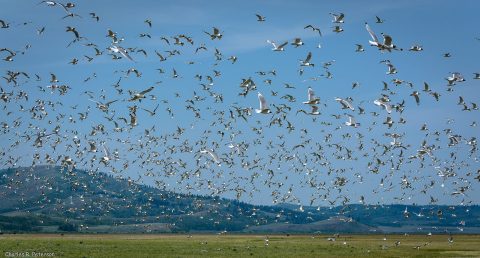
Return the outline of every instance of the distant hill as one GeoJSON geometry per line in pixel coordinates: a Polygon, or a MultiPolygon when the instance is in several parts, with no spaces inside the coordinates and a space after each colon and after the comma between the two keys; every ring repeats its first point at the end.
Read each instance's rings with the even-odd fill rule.
{"type": "Polygon", "coordinates": [[[338,217],[333,217],[323,220],[311,223],[301,224],[277,223],[251,227],[244,231],[252,233],[268,232],[275,233],[285,233],[289,232],[304,233],[330,233],[335,232],[362,233],[375,232],[376,228],[357,222],[350,218],[340,216],[338,217]]]}
{"type": "Polygon", "coordinates": [[[31,168],[15,168],[0,170],[0,232],[68,232],[76,231],[87,232],[124,233],[198,232],[293,233],[333,233],[340,232],[363,233],[402,232],[435,232],[480,233],[480,206],[421,206],[387,205],[378,206],[354,204],[336,207],[303,207],[303,212],[296,205],[284,204],[273,206],[258,206],[216,197],[189,195],[170,192],[135,183],[130,180],[118,178],[99,172],[94,173],[76,169],[71,171],[60,167],[50,166],[38,166],[31,168]],[[408,217],[404,212],[406,207],[408,211],[408,217]]]}

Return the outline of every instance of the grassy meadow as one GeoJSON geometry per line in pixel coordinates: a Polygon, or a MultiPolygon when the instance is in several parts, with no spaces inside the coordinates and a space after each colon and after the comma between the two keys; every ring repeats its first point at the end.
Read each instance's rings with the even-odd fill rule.
{"type": "Polygon", "coordinates": [[[453,243],[449,243],[447,235],[435,235],[431,236],[421,235],[341,235],[334,241],[329,241],[327,235],[271,235],[267,237],[263,235],[122,235],[84,235],[80,234],[70,235],[33,235],[25,234],[9,235],[0,235],[0,249],[2,256],[17,255],[39,255],[54,257],[480,257],[480,235],[453,235],[453,243]]]}

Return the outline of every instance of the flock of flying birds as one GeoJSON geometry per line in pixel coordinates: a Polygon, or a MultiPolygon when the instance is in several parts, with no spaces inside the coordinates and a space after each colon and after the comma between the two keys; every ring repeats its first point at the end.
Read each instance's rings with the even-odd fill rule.
{"type": "MultiPolygon", "coordinates": [[[[351,95],[327,100],[321,97],[323,88],[316,84],[328,84],[334,76],[331,67],[341,69],[342,64],[331,60],[315,66],[315,52],[307,51],[299,61],[283,60],[297,64],[299,84],[282,81],[282,73],[272,67],[238,79],[233,89],[231,80],[223,80],[224,74],[238,73],[236,66],[243,57],[234,55],[225,56],[218,44],[233,33],[217,27],[200,30],[201,36],[196,38],[182,33],[155,37],[155,22],[150,18],[139,24],[138,46],[128,47],[130,41],[114,28],[106,28],[104,37],[95,37],[68,24],[74,23],[102,24],[102,15],[92,12],[88,14],[76,14],[76,4],[53,1],[42,1],[32,8],[48,8],[54,18],[60,17],[66,33],[55,37],[74,53],[82,50],[83,54],[64,61],[63,69],[79,69],[101,61],[110,63],[115,70],[102,79],[113,84],[105,86],[96,72],[79,82],[53,71],[49,74],[38,74],[29,67],[21,71],[8,68],[17,59],[28,55],[34,41],[21,48],[0,48],[4,71],[0,84],[2,145],[0,160],[3,167],[32,166],[44,164],[109,172],[133,182],[153,183],[159,188],[184,192],[236,197],[242,200],[254,199],[259,194],[269,194],[273,203],[287,202],[304,203],[299,196],[303,192],[310,193],[308,205],[338,205],[350,203],[373,203],[368,196],[379,196],[388,193],[399,203],[409,202],[412,196],[423,195],[428,202],[435,204],[443,193],[458,199],[458,203],[465,204],[472,202],[468,194],[473,185],[480,182],[476,136],[459,136],[453,119],[444,122],[442,130],[429,129],[428,119],[416,133],[407,131],[408,120],[403,111],[420,109],[422,101],[430,101],[442,105],[443,94],[455,94],[455,88],[467,79],[458,71],[445,76],[445,86],[430,87],[428,82],[416,83],[395,77],[399,72],[390,59],[380,60],[386,67],[390,81],[379,80],[378,98],[358,101],[354,96],[361,83],[352,83],[351,95]],[[321,76],[305,78],[314,69],[323,69],[321,76]],[[420,142],[411,142],[410,133],[422,138],[420,142]],[[355,187],[369,193],[356,196],[355,187]],[[155,48],[143,43],[155,40],[155,48]],[[187,58],[186,65],[178,65],[187,58]],[[406,95],[411,99],[398,99],[406,95]]],[[[423,51],[422,45],[414,45],[407,49],[397,48],[392,37],[382,32],[382,40],[366,22],[360,28],[365,31],[364,43],[352,43],[352,54],[365,55],[364,51],[382,51],[387,58],[393,51],[400,55],[423,51]]],[[[301,50],[310,43],[298,37],[281,43],[265,38],[265,50],[280,55],[292,48],[301,50]]],[[[35,26],[34,37],[48,36],[49,27],[29,23],[0,20],[0,31],[14,30],[19,26],[35,26]]],[[[470,112],[471,117],[478,117],[478,105],[458,95],[458,112],[470,112]]],[[[345,14],[331,14],[334,33],[344,33],[345,14]]],[[[325,36],[319,26],[308,24],[303,28],[319,41],[325,36]]],[[[251,19],[260,24],[268,23],[270,19],[259,14],[252,14],[251,19]]],[[[375,30],[382,30],[386,21],[377,16],[375,30]]],[[[475,72],[471,79],[480,79],[480,74],[475,72]]],[[[312,49],[322,50],[320,45],[312,49]]]]}

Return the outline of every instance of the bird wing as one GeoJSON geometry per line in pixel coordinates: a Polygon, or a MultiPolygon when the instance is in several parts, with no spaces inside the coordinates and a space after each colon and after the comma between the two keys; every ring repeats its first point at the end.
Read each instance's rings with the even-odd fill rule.
{"type": "Polygon", "coordinates": [[[159,60],[165,60],[165,59],[159,52],[155,50],[156,55],[161,59],[159,60]]]}
{"type": "Polygon", "coordinates": [[[156,112],[157,108],[158,110],[159,104],[156,104],[158,105],[154,108],[153,112],[156,112]]]}
{"type": "Polygon", "coordinates": [[[57,78],[55,74],[51,73],[50,76],[51,74],[51,81],[53,82],[57,80],[57,78]]]}
{"type": "Polygon", "coordinates": [[[337,22],[338,21],[338,17],[340,17],[336,14],[332,13],[330,13],[333,17],[334,21],[333,19],[333,22],[337,22]]]}
{"type": "Polygon", "coordinates": [[[149,92],[155,88],[153,86],[139,93],[139,95],[143,95],[149,92]]]}
{"type": "Polygon", "coordinates": [[[76,31],[75,29],[73,30],[72,31],[77,39],[78,38],[80,37],[78,31],[76,31]]]}
{"type": "Polygon", "coordinates": [[[350,102],[346,101],[348,100],[341,99],[340,102],[343,106],[349,109],[354,110],[354,109],[350,102]]]}
{"type": "Polygon", "coordinates": [[[258,93],[258,97],[260,105],[260,110],[263,110],[268,109],[268,105],[264,97],[261,93],[258,93]]]}
{"type": "Polygon", "coordinates": [[[286,41],[277,47],[280,49],[287,45],[288,43],[288,41],[286,41]]]}
{"type": "Polygon", "coordinates": [[[276,49],[277,48],[276,43],[270,40],[267,40],[267,43],[273,44],[271,45],[276,49]]]}
{"type": "Polygon", "coordinates": [[[105,106],[108,106],[113,103],[119,101],[117,100],[112,100],[114,101],[110,101],[106,103],[105,102],[105,106]]]}
{"type": "Polygon", "coordinates": [[[69,16],[71,14],[68,9],[64,4],[60,3],[58,3],[62,8],[63,6],[63,8],[67,13],[69,16]]]}
{"type": "Polygon", "coordinates": [[[310,60],[312,56],[312,54],[310,51],[307,55],[306,59],[305,59],[304,63],[308,63],[310,60]]]}
{"type": "Polygon", "coordinates": [[[355,125],[356,123],[356,122],[354,117],[350,115],[348,115],[349,119],[349,123],[352,125],[355,125]]]}
{"type": "Polygon", "coordinates": [[[365,23],[365,25],[366,29],[372,38],[374,42],[378,42],[378,39],[374,32],[373,32],[368,24],[369,23],[365,23]]]}
{"type": "Polygon", "coordinates": [[[205,149],[206,150],[201,150],[200,153],[206,153],[210,155],[213,159],[215,163],[220,164],[221,162],[218,156],[213,150],[205,149]]]}
{"type": "Polygon", "coordinates": [[[161,37],[161,40],[164,40],[169,46],[170,44],[170,43],[168,39],[164,37],[161,37]]]}
{"type": "Polygon", "coordinates": [[[392,40],[391,36],[384,34],[383,33],[384,41],[384,45],[389,46],[392,44],[392,40]]]}
{"type": "Polygon", "coordinates": [[[118,50],[122,55],[130,60],[136,62],[133,59],[123,47],[117,47],[118,50]]]}
{"type": "Polygon", "coordinates": [[[105,157],[106,157],[110,158],[110,154],[107,148],[103,143],[102,146],[104,151],[105,157]]]}
{"type": "Polygon", "coordinates": [[[390,114],[392,112],[392,108],[390,104],[386,103],[384,103],[383,106],[387,112],[388,113],[390,114]]]}
{"type": "Polygon", "coordinates": [[[390,64],[387,64],[389,72],[390,73],[396,73],[396,69],[393,65],[389,63],[390,64]]]}
{"type": "Polygon", "coordinates": [[[130,125],[135,126],[137,123],[137,118],[135,114],[134,113],[130,113],[130,125]]]}
{"type": "Polygon", "coordinates": [[[308,101],[311,101],[315,99],[315,95],[313,90],[312,88],[308,88],[308,101]]]}
{"type": "Polygon", "coordinates": [[[208,150],[208,154],[213,158],[216,163],[221,163],[219,158],[217,154],[214,152],[210,150],[208,150]]]}
{"type": "Polygon", "coordinates": [[[97,101],[92,99],[87,99],[89,100],[93,102],[94,102],[99,105],[103,105],[103,104],[97,101]]]}
{"type": "Polygon", "coordinates": [[[385,108],[386,112],[390,114],[392,110],[392,109],[391,105],[378,99],[376,100],[374,100],[374,104],[382,107],[385,108]]]}

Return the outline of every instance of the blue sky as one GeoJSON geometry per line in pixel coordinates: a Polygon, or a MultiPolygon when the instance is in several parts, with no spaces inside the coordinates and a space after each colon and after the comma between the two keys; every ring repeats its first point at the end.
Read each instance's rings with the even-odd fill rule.
{"type": "MultiPolygon", "coordinates": [[[[476,13],[480,4],[474,1],[231,1],[227,3],[220,1],[116,1],[78,2],[70,11],[82,17],[61,19],[67,13],[60,7],[29,1],[1,1],[0,19],[10,23],[10,28],[0,29],[0,47],[18,52],[12,62],[0,61],[0,69],[6,77],[7,70],[27,72],[31,79],[20,77],[17,87],[3,79],[0,84],[5,92],[28,92],[29,100],[12,98],[3,104],[1,123],[9,126],[0,141],[4,154],[0,159],[3,167],[10,167],[9,160],[19,158],[17,166],[31,165],[35,153],[41,154],[39,164],[45,164],[45,154],[62,159],[66,155],[73,157],[78,167],[110,172],[148,184],[163,182],[169,190],[235,198],[240,191],[242,201],[265,204],[283,201],[304,204],[322,205],[339,204],[345,199],[356,204],[363,195],[366,203],[429,203],[432,198],[441,204],[480,203],[478,182],[475,178],[479,169],[478,152],[470,153],[472,146],[466,141],[479,136],[478,127],[470,126],[479,119],[478,110],[462,111],[463,106],[457,104],[461,95],[468,107],[479,102],[478,91],[480,80],[473,79],[473,73],[480,72],[478,65],[480,33],[475,25],[479,23],[476,13]],[[381,32],[392,36],[395,44],[406,50],[383,53],[367,44],[370,37],[363,25],[367,21],[379,37],[381,32]],[[129,51],[135,62],[125,59],[113,60],[107,48],[111,46],[111,39],[106,37],[108,28],[117,33],[123,48],[143,49],[147,54],[129,51]],[[262,92],[271,108],[285,104],[291,108],[284,117],[279,113],[267,115],[255,114],[252,109],[258,108],[257,92],[262,92]],[[89,142],[104,142],[111,152],[118,152],[118,157],[106,166],[98,162],[102,152],[88,153],[89,142]],[[109,115],[124,128],[124,132],[114,132],[113,125],[89,98],[100,99],[119,100],[110,106],[109,115]],[[304,104],[310,86],[321,100],[320,115],[313,117],[296,111],[311,109],[304,104]],[[387,93],[393,104],[405,101],[404,112],[388,114],[372,102],[387,93]],[[43,119],[33,119],[29,110],[38,104],[37,100],[53,101],[55,108],[47,106],[48,115],[43,119]],[[32,147],[34,137],[41,131],[50,132],[60,125],[60,135],[47,138],[43,147],[32,147]],[[306,43],[298,48],[288,44],[283,52],[275,52],[266,40],[291,43],[298,36],[306,43]],[[71,87],[65,95],[50,91],[50,73],[54,73],[62,84],[71,87]],[[332,33],[332,16],[328,13],[345,13],[344,32],[332,33]],[[152,86],[156,87],[150,92],[156,99],[147,98],[140,102],[130,102],[130,91],[139,92],[152,86]],[[258,87],[245,97],[237,95],[243,91],[239,86],[243,78],[252,78],[258,87]],[[242,118],[230,119],[230,111],[235,107],[251,109],[253,113],[246,122],[242,118]],[[404,135],[400,140],[405,147],[384,151],[382,145],[389,146],[391,139],[386,132],[404,135]],[[423,162],[409,157],[417,155],[423,141],[434,149],[432,157],[426,156],[423,162]],[[129,118],[129,107],[137,105],[138,126],[124,125],[120,117],[129,118]],[[208,156],[198,153],[204,148],[213,149],[225,161],[217,167],[208,156]],[[343,110],[335,97],[352,98],[356,111],[343,110]],[[459,72],[466,78],[449,89],[446,79],[453,72],[459,72]],[[183,33],[194,40],[193,47],[185,39],[183,46],[173,45],[173,37],[183,33]],[[305,67],[303,75],[299,75],[300,61],[312,52],[313,67],[305,67]],[[227,146],[230,142],[248,145],[243,156],[234,152],[227,146]],[[73,33],[64,30],[72,25],[85,39],[66,47],[74,38],[73,33]],[[211,32],[217,26],[223,34],[222,40],[212,40],[203,31],[211,32]],[[398,74],[386,75],[387,66],[379,61],[387,59],[397,68],[398,74]],[[422,91],[424,82],[441,95],[438,102],[428,93],[422,91]],[[166,56],[173,49],[181,52],[161,63],[154,51],[166,56]],[[362,125],[358,128],[345,126],[349,113],[362,125]],[[196,93],[197,99],[192,106],[200,113],[200,119],[186,106],[196,93]],[[203,89],[207,76],[214,77],[210,92],[203,89]],[[451,135],[461,135],[462,142],[448,146],[451,135]],[[309,24],[319,27],[323,36],[303,28],[309,24]],[[437,174],[447,168],[457,175],[443,178],[437,174]],[[91,134],[92,128],[103,124],[106,133],[91,134]],[[393,78],[411,82],[413,86],[392,84],[393,78]],[[152,117],[139,108],[152,110],[159,104],[157,114],[152,117]],[[388,115],[396,122],[390,129],[383,123],[388,115]],[[98,56],[86,43],[94,43],[103,54],[98,56]],[[406,51],[416,43],[425,49],[419,52],[406,51]],[[123,72],[132,68],[141,72],[141,77],[123,72]],[[420,92],[420,106],[410,94],[414,91],[420,92]],[[269,126],[271,121],[280,117],[285,124],[269,126]],[[328,69],[333,78],[326,78],[325,62],[333,63],[328,69]],[[462,187],[470,187],[464,194],[451,195],[462,187]],[[265,23],[256,21],[256,12],[266,17],[265,23]],[[122,93],[112,87],[120,79],[122,93]],[[363,45],[365,52],[355,52],[356,44],[363,45]],[[101,19],[97,22],[89,16],[94,11],[101,19]],[[390,91],[383,91],[382,80],[389,84],[390,91]],[[215,48],[222,53],[221,61],[215,58],[215,48]],[[208,51],[194,52],[203,43],[208,51]],[[337,186],[339,178],[347,179],[344,186],[337,186]],[[222,95],[224,102],[215,102],[215,95],[222,95]],[[78,114],[88,112],[88,117],[81,121],[78,114]],[[231,55],[239,59],[233,65],[228,59],[231,55]],[[296,128],[289,132],[286,119],[296,128]],[[172,78],[173,68],[178,72],[180,78],[172,78]],[[284,88],[284,82],[293,85],[295,89],[284,88]],[[147,138],[144,130],[155,128],[147,138]],[[375,24],[375,15],[385,20],[375,24]],[[68,64],[74,58],[79,60],[77,65],[68,64]],[[51,146],[57,139],[59,143],[54,151],[51,146]],[[297,100],[288,102],[286,95],[292,96],[297,100]],[[43,27],[45,31],[39,36],[36,30],[43,27]],[[146,18],[152,21],[151,29],[145,22],[146,18]],[[365,110],[365,114],[358,114],[359,106],[365,110]],[[429,131],[419,131],[424,123],[429,131]],[[406,120],[405,124],[397,123],[401,117],[406,120]],[[169,46],[160,37],[169,38],[169,46]],[[352,90],[354,81],[361,85],[352,90]],[[89,63],[84,55],[94,58],[89,63]],[[174,134],[180,127],[182,135],[174,134]],[[202,75],[201,82],[194,75],[202,75]],[[267,73],[276,70],[276,76],[267,73]],[[264,80],[273,80],[269,86],[264,80]],[[139,37],[143,33],[152,37],[139,37]],[[42,78],[35,80],[35,73],[42,78]]],[[[3,50],[0,59],[8,55],[3,50]]]]}

